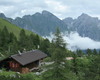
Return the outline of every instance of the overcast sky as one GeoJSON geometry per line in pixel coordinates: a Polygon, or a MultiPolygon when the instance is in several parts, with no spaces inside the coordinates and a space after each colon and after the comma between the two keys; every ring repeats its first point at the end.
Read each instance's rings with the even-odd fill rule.
{"type": "Polygon", "coordinates": [[[100,0],[0,0],[0,13],[4,13],[7,17],[11,17],[14,18],[19,16],[20,17],[24,16],[22,15],[26,15],[30,14],[31,15],[37,12],[43,12],[41,11],[46,10],[54,14],[60,18],[63,19],[61,18],[71,17],[76,18],[83,13],[85,13],[91,16],[99,17],[100,19],[100,0]]]}

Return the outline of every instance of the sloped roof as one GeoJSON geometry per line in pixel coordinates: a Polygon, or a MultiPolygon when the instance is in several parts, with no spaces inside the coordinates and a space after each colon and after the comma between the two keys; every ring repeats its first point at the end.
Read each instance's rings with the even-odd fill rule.
{"type": "Polygon", "coordinates": [[[23,66],[38,60],[43,58],[47,57],[47,55],[41,51],[39,50],[31,50],[33,51],[29,51],[19,54],[19,53],[11,56],[11,58],[12,58],[18,62],[22,65],[23,65],[23,66]]]}

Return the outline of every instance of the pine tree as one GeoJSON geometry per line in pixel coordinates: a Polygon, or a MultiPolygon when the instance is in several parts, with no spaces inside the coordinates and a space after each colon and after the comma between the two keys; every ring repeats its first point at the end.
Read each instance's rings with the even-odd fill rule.
{"type": "Polygon", "coordinates": [[[53,52],[51,54],[51,58],[53,61],[53,62],[50,66],[50,67],[43,75],[43,80],[48,80],[46,79],[51,80],[66,80],[65,73],[65,64],[66,50],[65,45],[67,44],[65,44],[61,34],[59,30],[58,28],[55,34],[55,38],[53,40],[52,46],[53,45],[52,47],[51,45],[50,52],[53,52]]]}
{"type": "Polygon", "coordinates": [[[77,75],[78,73],[78,69],[77,60],[77,56],[74,52],[72,63],[73,63],[73,69],[72,67],[73,72],[77,75]]]}
{"type": "Polygon", "coordinates": [[[91,79],[89,80],[100,80],[100,55],[96,55],[95,58],[93,55],[93,59],[91,65],[89,69],[90,70],[88,74],[89,76],[87,77],[91,79]]]}
{"type": "Polygon", "coordinates": [[[28,43],[27,47],[28,45],[27,49],[30,50],[35,49],[34,41],[35,37],[34,39],[35,35],[34,34],[30,34],[28,37],[28,43]]]}
{"type": "Polygon", "coordinates": [[[50,55],[48,51],[49,46],[50,48],[50,43],[48,39],[44,39],[43,41],[42,39],[40,46],[40,50],[41,50],[47,54],[50,55]]]}
{"type": "Polygon", "coordinates": [[[81,57],[85,54],[81,51],[83,50],[77,50],[76,52],[79,57],[81,57]]]}
{"type": "Polygon", "coordinates": [[[38,35],[35,35],[34,38],[34,45],[37,50],[38,48],[38,47],[40,44],[40,39],[38,35]]]}
{"type": "Polygon", "coordinates": [[[1,43],[2,45],[1,41],[2,42],[1,38],[2,34],[1,36],[1,29],[0,32],[0,51],[1,49],[1,43]]]}
{"type": "Polygon", "coordinates": [[[27,36],[24,29],[23,28],[20,32],[19,36],[19,40],[20,50],[21,50],[25,49],[28,45],[26,44],[28,43],[27,36]]]}
{"type": "Polygon", "coordinates": [[[10,33],[10,41],[9,48],[8,52],[11,54],[13,54],[17,53],[19,45],[18,47],[18,41],[16,37],[13,33],[10,33]]]}
{"type": "Polygon", "coordinates": [[[96,49],[94,49],[93,52],[94,55],[97,55],[98,53],[96,49]]]}
{"type": "Polygon", "coordinates": [[[91,50],[92,49],[87,49],[87,55],[89,56],[93,54],[91,50]]]}
{"type": "Polygon", "coordinates": [[[7,50],[8,48],[9,41],[10,37],[9,39],[9,33],[6,27],[6,25],[1,32],[0,37],[1,42],[0,40],[0,46],[1,46],[3,50],[7,50]]]}

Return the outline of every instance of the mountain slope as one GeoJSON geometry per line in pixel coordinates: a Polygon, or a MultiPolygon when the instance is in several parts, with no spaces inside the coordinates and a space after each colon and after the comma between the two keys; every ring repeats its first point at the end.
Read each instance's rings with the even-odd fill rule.
{"type": "Polygon", "coordinates": [[[17,19],[13,20],[13,23],[17,25],[18,26],[23,27],[21,28],[27,29],[39,34],[39,35],[46,36],[44,35],[49,35],[50,32],[54,32],[57,26],[58,27],[62,30],[61,31],[67,30],[67,25],[62,21],[51,13],[47,11],[43,11],[42,13],[37,13],[33,15],[28,15],[24,16],[21,18],[15,18],[17,19]]]}
{"type": "Polygon", "coordinates": [[[99,37],[100,31],[100,20],[98,18],[89,16],[90,15],[84,14],[84,13],[77,18],[78,19],[67,18],[63,20],[61,20],[51,13],[47,11],[43,11],[42,13],[36,13],[32,15],[26,15],[22,17],[23,18],[18,17],[14,19],[8,18],[3,14],[1,12],[0,17],[5,19],[16,25],[20,27],[34,32],[40,35],[45,36],[49,35],[51,31],[52,32],[55,32],[56,27],[59,27],[62,32],[67,31],[76,31],[78,32],[80,36],[88,37],[94,40],[100,41],[100,35],[99,37]]]}
{"type": "MultiPolygon", "coordinates": [[[[0,29],[2,29],[6,26],[9,32],[12,32],[18,37],[19,34],[21,29],[23,28],[18,27],[4,19],[0,18],[0,29]]],[[[28,35],[32,33],[31,31],[25,30],[26,34],[28,35]]]]}
{"type": "MultiPolygon", "coordinates": [[[[51,13],[47,11],[43,11],[42,13],[36,13],[32,15],[26,15],[22,17],[23,18],[17,17],[17,18],[13,20],[9,18],[6,17],[6,20],[10,21],[11,23],[15,24],[20,27],[25,29],[30,30],[34,32],[39,34],[40,35],[45,36],[50,34],[50,32],[55,32],[55,30],[58,26],[59,27],[61,31],[65,31],[68,30],[67,25],[61,20],[51,13]]],[[[0,17],[5,18],[5,16],[3,15],[0,17]]]]}
{"type": "Polygon", "coordinates": [[[88,37],[94,40],[100,41],[100,34],[99,36],[100,32],[100,20],[98,18],[89,16],[89,15],[83,13],[83,14],[78,17],[78,18],[73,20],[68,18],[67,18],[63,20],[68,26],[72,31],[77,31],[78,32],[80,36],[88,37]]]}

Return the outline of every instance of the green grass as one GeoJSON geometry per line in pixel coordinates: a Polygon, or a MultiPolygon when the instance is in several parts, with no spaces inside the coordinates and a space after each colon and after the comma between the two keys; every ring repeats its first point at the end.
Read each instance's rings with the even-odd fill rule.
{"type": "MultiPolygon", "coordinates": [[[[18,38],[20,31],[22,28],[19,27],[11,23],[4,19],[0,18],[0,28],[1,30],[6,26],[9,32],[13,32],[16,37],[18,38]]],[[[25,31],[27,35],[28,35],[32,33],[33,33],[33,32],[26,30],[25,31]]]]}
{"type": "Polygon", "coordinates": [[[31,72],[26,74],[20,74],[15,72],[9,71],[0,71],[0,80],[40,80],[42,79],[38,77],[38,76],[31,72]]]}
{"type": "Polygon", "coordinates": [[[8,71],[10,72],[5,71],[1,71],[0,74],[1,77],[2,75],[5,76],[9,76],[15,74],[17,72],[8,71]]]}

